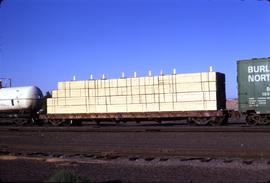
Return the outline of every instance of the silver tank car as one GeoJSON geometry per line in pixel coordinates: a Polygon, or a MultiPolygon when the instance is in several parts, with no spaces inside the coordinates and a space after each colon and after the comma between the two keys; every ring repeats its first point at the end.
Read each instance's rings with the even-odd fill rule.
{"type": "Polygon", "coordinates": [[[22,87],[1,88],[0,89],[0,113],[11,113],[22,112],[33,113],[38,111],[42,107],[43,95],[41,91],[38,87],[34,86],[26,86],[22,87]]]}

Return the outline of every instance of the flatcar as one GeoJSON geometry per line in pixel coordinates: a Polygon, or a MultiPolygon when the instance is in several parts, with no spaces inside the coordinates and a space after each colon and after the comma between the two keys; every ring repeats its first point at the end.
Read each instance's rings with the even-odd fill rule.
{"type": "Polygon", "coordinates": [[[128,78],[124,77],[117,79],[106,79],[104,78],[96,80],[71,81],[59,82],[57,89],[52,91],[52,98],[47,99],[47,114],[39,116],[41,119],[49,122],[56,126],[67,122],[71,123],[78,122],[82,120],[91,121],[98,123],[104,121],[124,122],[131,121],[155,121],[159,122],[167,120],[182,120],[186,119],[190,123],[200,125],[205,125],[209,124],[216,125],[220,125],[227,122],[228,114],[226,110],[225,75],[222,73],[212,71],[199,73],[179,74],[174,70],[172,74],[168,75],[162,74],[158,76],[152,76],[150,71],[149,76],[143,77],[137,77],[135,73],[133,77],[128,78]]]}

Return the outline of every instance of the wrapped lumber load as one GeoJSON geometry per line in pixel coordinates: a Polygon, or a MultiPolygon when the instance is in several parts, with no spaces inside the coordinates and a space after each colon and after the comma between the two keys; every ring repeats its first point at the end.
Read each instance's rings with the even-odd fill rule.
{"type": "Polygon", "coordinates": [[[59,114],[82,113],[102,113],[149,112],[176,111],[196,111],[217,110],[226,108],[225,81],[225,75],[217,72],[205,72],[201,73],[165,75],[129,78],[111,79],[76,81],[59,82],[57,90],[52,91],[52,98],[48,99],[48,114],[59,114]]]}

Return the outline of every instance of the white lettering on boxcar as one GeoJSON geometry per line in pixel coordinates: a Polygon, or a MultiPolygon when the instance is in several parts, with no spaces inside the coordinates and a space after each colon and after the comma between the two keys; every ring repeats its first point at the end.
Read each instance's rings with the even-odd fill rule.
{"type": "Polygon", "coordinates": [[[260,65],[256,66],[248,66],[248,74],[249,72],[248,78],[248,82],[269,82],[270,80],[270,69],[268,65],[260,65]]]}
{"type": "Polygon", "coordinates": [[[268,69],[268,65],[260,65],[256,66],[248,66],[248,73],[266,73],[270,72],[269,67],[268,69]]]}
{"type": "Polygon", "coordinates": [[[248,82],[269,82],[270,80],[270,74],[259,74],[261,75],[258,74],[256,75],[248,75],[248,82]]]}

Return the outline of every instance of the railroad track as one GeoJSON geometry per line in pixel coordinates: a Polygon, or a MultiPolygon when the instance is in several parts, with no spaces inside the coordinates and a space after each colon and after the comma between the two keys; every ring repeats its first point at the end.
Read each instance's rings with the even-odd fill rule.
{"type": "Polygon", "coordinates": [[[209,126],[202,127],[184,126],[176,126],[178,127],[172,126],[117,126],[91,126],[69,127],[55,127],[51,126],[47,127],[39,127],[35,126],[31,127],[18,127],[4,126],[0,127],[0,131],[4,132],[5,131],[29,132],[90,132],[88,133],[95,132],[118,132],[116,133],[123,132],[178,132],[245,132],[270,133],[270,126],[265,126],[261,127],[257,126],[249,126],[243,125],[241,126],[215,126],[217,127],[209,126]]]}
{"type": "Polygon", "coordinates": [[[270,133],[270,127],[234,126],[203,127],[183,126],[103,126],[94,126],[68,127],[18,127],[2,126],[0,129],[0,154],[38,155],[43,154],[51,156],[65,156],[71,154],[81,156],[90,156],[108,158],[116,156],[125,157],[140,157],[144,158],[153,157],[191,157],[214,158],[219,157],[230,158],[239,157],[245,159],[251,158],[258,159],[265,158],[270,159],[269,141],[270,133]]]}

